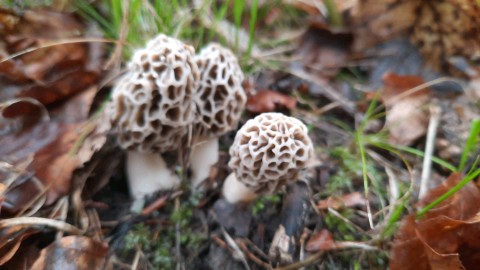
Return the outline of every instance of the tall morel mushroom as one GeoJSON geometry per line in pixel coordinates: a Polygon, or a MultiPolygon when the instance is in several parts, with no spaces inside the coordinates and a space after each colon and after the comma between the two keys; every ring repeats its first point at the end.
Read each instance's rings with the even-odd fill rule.
{"type": "Polygon", "coordinates": [[[200,71],[200,78],[196,94],[194,99],[197,107],[197,116],[196,123],[194,127],[194,142],[191,159],[192,177],[192,185],[197,188],[205,178],[209,177],[210,167],[218,162],[218,154],[219,150],[218,139],[221,135],[231,130],[236,128],[247,99],[245,92],[242,86],[244,75],[235,56],[229,49],[225,48],[218,44],[214,43],[202,49],[199,54],[194,57],[200,71]]]}
{"type": "Polygon", "coordinates": [[[128,71],[114,87],[111,101],[106,111],[110,116],[113,131],[117,136],[119,145],[128,151],[127,158],[127,174],[131,192],[134,198],[139,199],[145,195],[160,189],[168,189],[176,187],[179,183],[179,179],[175,174],[168,170],[166,164],[161,156],[163,152],[178,150],[188,131],[188,127],[192,124],[195,116],[193,101],[193,96],[196,89],[199,76],[198,68],[194,60],[194,49],[173,38],[161,34],[148,42],[144,49],[136,51],[128,67],[128,71]]]}
{"type": "Polygon", "coordinates": [[[228,165],[233,171],[224,182],[223,193],[226,200],[231,203],[252,201],[257,195],[275,193],[281,187],[298,179],[300,171],[306,168],[314,153],[312,142],[308,135],[306,126],[296,118],[286,116],[280,113],[264,113],[246,122],[237,133],[233,144],[230,149],[231,158],[228,165]]]}

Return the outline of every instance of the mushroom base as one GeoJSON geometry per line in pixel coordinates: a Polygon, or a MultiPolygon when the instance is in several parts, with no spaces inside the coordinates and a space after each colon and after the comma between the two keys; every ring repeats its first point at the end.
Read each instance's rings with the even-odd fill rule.
{"type": "Polygon", "coordinates": [[[168,168],[164,160],[160,154],[150,154],[133,151],[128,151],[126,163],[128,182],[130,188],[130,192],[133,198],[137,200],[142,198],[147,195],[154,193],[155,191],[173,189],[180,185],[180,178],[168,168]]]}
{"type": "Polygon", "coordinates": [[[224,182],[222,192],[225,199],[230,203],[234,204],[242,202],[247,203],[252,201],[258,196],[254,192],[238,180],[234,173],[230,173],[232,174],[228,175],[224,182]]]}
{"type": "Polygon", "coordinates": [[[219,145],[218,138],[214,138],[198,143],[192,147],[191,159],[192,179],[191,177],[192,185],[193,189],[199,190],[203,189],[201,187],[202,182],[209,177],[210,173],[211,167],[217,163],[219,158],[218,154],[219,150],[219,145]]]}

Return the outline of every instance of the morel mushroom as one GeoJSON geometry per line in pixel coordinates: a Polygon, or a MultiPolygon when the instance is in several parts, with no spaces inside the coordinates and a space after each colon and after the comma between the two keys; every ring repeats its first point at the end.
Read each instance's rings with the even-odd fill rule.
{"type": "Polygon", "coordinates": [[[114,87],[111,102],[106,112],[110,114],[112,130],[117,136],[119,145],[128,151],[127,158],[127,173],[131,193],[134,198],[138,199],[157,190],[174,188],[179,184],[180,180],[173,172],[169,171],[160,153],[177,150],[188,132],[188,127],[193,123],[194,117],[193,95],[196,89],[199,76],[198,68],[194,60],[194,49],[173,38],[161,34],[147,43],[146,48],[136,51],[128,67],[128,71],[114,87]]]}
{"type": "Polygon", "coordinates": [[[258,195],[275,193],[282,187],[297,180],[301,170],[305,169],[313,157],[314,152],[312,142],[308,135],[306,126],[296,118],[286,116],[280,113],[264,113],[248,121],[237,133],[233,144],[230,149],[231,158],[228,165],[234,171],[226,178],[223,188],[223,195],[228,202],[233,203],[251,201],[258,195]]]}
{"type": "Polygon", "coordinates": [[[194,144],[192,150],[191,162],[192,174],[192,187],[198,187],[209,175],[210,167],[218,162],[218,154],[219,150],[218,137],[236,127],[247,100],[242,84],[244,77],[243,73],[234,54],[228,49],[214,43],[202,49],[195,59],[200,71],[200,80],[195,97],[195,102],[197,106],[197,119],[194,128],[194,144]]]}

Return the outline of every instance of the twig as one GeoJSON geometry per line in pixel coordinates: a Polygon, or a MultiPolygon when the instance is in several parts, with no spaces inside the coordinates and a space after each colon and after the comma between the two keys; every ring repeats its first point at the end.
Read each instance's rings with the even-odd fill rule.
{"type": "Polygon", "coordinates": [[[425,149],[425,153],[423,163],[423,167],[420,184],[419,194],[419,198],[422,198],[426,193],[428,189],[428,183],[430,178],[431,170],[432,156],[433,154],[436,135],[441,114],[441,107],[433,105],[430,108],[430,115],[431,115],[430,119],[427,133],[427,137],[425,149]]]}
{"type": "Polygon", "coordinates": [[[306,258],[305,260],[296,262],[286,266],[282,267],[275,268],[274,270],[294,270],[311,265],[313,264],[320,259],[324,252],[325,251],[321,251],[317,253],[306,258]]]}
{"type": "Polygon", "coordinates": [[[80,229],[74,226],[63,221],[45,218],[35,217],[19,217],[13,218],[8,219],[0,220],[0,228],[26,225],[37,226],[44,226],[49,227],[66,232],[71,234],[80,235],[83,233],[80,229]]]}
{"type": "Polygon", "coordinates": [[[137,250],[134,257],[132,264],[130,268],[132,270],[136,270],[138,267],[141,255],[141,250],[137,250]]]}
{"type": "Polygon", "coordinates": [[[155,211],[161,208],[165,205],[166,201],[171,197],[168,195],[166,195],[161,197],[156,200],[151,204],[146,207],[141,211],[141,215],[149,215],[155,211]]]}
{"type": "Polygon", "coordinates": [[[251,252],[248,249],[245,243],[246,242],[240,241],[242,242],[238,243],[239,246],[242,250],[247,256],[248,258],[258,265],[264,268],[265,269],[269,269],[269,270],[273,269],[271,265],[269,263],[265,262],[256,256],[251,252]]]}
{"type": "Polygon", "coordinates": [[[288,72],[293,75],[299,78],[313,83],[319,85],[323,90],[325,95],[333,101],[338,103],[347,112],[352,115],[356,114],[355,113],[355,107],[353,103],[340,95],[339,92],[319,79],[311,75],[306,72],[299,70],[289,69],[288,72]]]}
{"type": "MultiPolygon", "coordinates": [[[[68,211],[69,206],[68,197],[64,196],[66,197],[62,197],[59,202],[60,202],[61,205],[59,214],[59,218],[63,221],[65,221],[67,217],[68,211]]],[[[58,240],[62,238],[64,233],[63,231],[57,231],[55,238],[58,240]]]]}
{"type": "Polygon", "coordinates": [[[233,255],[240,260],[243,264],[245,268],[245,269],[250,270],[250,268],[244,254],[235,241],[225,230],[222,226],[222,232],[225,238],[226,242],[229,246],[229,247],[233,249],[234,253],[233,255]]]}

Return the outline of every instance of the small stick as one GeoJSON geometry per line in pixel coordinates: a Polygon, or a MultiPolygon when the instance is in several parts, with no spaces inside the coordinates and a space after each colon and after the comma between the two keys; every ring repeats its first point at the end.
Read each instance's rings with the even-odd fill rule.
{"type": "Polygon", "coordinates": [[[428,190],[428,183],[430,178],[431,170],[432,156],[433,154],[436,135],[441,114],[441,108],[434,105],[430,107],[430,115],[431,115],[430,119],[427,133],[427,137],[425,149],[425,153],[423,163],[423,167],[420,184],[419,194],[419,198],[421,198],[425,195],[428,190]]]}

